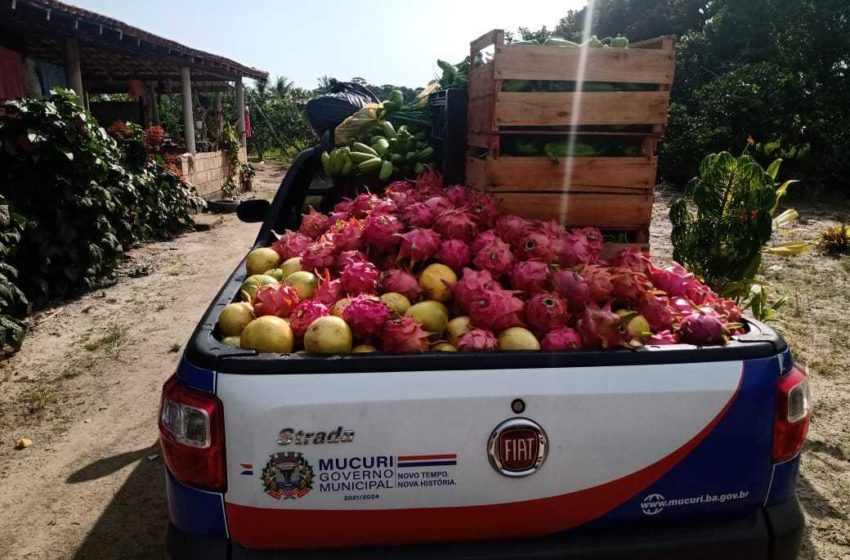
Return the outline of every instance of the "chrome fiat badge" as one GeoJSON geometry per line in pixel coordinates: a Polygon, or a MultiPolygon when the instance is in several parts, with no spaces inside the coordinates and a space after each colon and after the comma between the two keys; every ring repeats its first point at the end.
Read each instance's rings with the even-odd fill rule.
{"type": "Polygon", "coordinates": [[[489,461],[495,470],[508,477],[523,477],[532,474],[538,470],[546,459],[548,448],[548,439],[542,427],[533,421],[526,418],[513,418],[503,422],[496,427],[490,436],[488,444],[489,461]]]}

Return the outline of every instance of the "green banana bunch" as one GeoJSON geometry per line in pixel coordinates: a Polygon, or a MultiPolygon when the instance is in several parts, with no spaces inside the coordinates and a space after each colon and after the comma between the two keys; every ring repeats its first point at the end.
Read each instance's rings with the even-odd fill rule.
{"type": "Polygon", "coordinates": [[[338,148],[322,154],[322,164],[326,174],[333,177],[352,175],[375,176],[382,181],[389,180],[393,175],[400,174],[407,176],[424,172],[426,163],[432,162],[434,149],[426,141],[424,133],[411,133],[405,124],[396,129],[391,122],[384,120],[374,127],[369,143],[361,142],[354,142],[349,146],[338,148]]]}

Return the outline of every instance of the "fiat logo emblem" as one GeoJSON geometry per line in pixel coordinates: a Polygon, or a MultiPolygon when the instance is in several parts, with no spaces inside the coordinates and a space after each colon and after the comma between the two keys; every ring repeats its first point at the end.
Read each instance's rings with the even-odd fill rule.
{"type": "Polygon", "coordinates": [[[494,429],[488,441],[488,451],[491,464],[496,471],[508,477],[523,477],[532,474],[538,470],[546,459],[548,448],[548,438],[542,427],[533,421],[525,418],[513,418],[503,422],[494,429]]]}

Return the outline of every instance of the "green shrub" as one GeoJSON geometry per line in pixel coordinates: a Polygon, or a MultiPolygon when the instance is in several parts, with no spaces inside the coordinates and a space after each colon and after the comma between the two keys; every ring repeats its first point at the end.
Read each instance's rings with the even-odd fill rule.
{"type": "Polygon", "coordinates": [[[10,347],[16,350],[19,349],[26,332],[26,325],[23,320],[29,312],[28,302],[24,294],[16,285],[17,271],[8,261],[16,251],[25,222],[22,217],[14,214],[10,211],[4,197],[0,194],[0,350],[10,347]]]}
{"type": "MultiPolygon", "coordinates": [[[[203,202],[174,175],[165,171],[161,163],[151,160],[144,151],[144,136],[137,127],[120,126],[121,148],[78,103],[74,95],[57,89],[48,99],[11,101],[4,104],[5,115],[0,116],[0,194],[4,197],[13,216],[22,216],[20,238],[15,249],[5,251],[2,265],[14,267],[18,273],[16,284],[35,306],[40,306],[54,299],[72,296],[96,287],[103,278],[109,276],[123,257],[124,248],[138,240],[168,238],[192,226],[189,209],[203,202]]],[[[2,281],[7,283],[15,276],[5,267],[2,281]]]]}
{"type": "Polygon", "coordinates": [[[764,300],[763,284],[753,290],[763,251],[768,251],[778,255],[789,256],[805,251],[806,244],[793,242],[770,248],[766,247],[775,228],[796,218],[796,212],[789,210],[774,218],[779,202],[793,180],[779,185],[775,180],[782,160],[775,160],[766,170],[747,153],[736,158],[726,151],[704,157],[699,169],[699,176],[690,181],[682,198],[671,205],[670,218],[673,226],[671,236],[674,247],[673,257],[703,279],[717,292],[740,301],[745,300],[762,319],[773,313],[764,300]]]}

